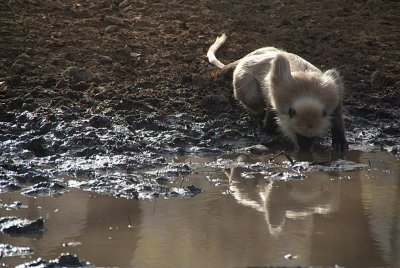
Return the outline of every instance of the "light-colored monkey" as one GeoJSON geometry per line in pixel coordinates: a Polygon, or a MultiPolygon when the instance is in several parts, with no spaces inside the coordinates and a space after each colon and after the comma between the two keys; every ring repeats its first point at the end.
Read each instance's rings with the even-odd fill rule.
{"type": "Polygon", "coordinates": [[[215,53],[226,40],[226,35],[222,34],[209,49],[207,55],[209,62],[217,67],[224,73],[233,69],[233,79],[234,95],[236,99],[255,115],[264,116],[267,132],[273,132],[277,125],[282,133],[291,140],[296,148],[303,148],[307,149],[311,147],[316,137],[323,137],[331,128],[332,134],[332,145],[335,150],[343,150],[347,148],[342,111],[343,93],[344,87],[339,73],[333,69],[323,72],[312,64],[297,55],[272,47],[266,47],[255,50],[241,59],[225,65],[216,58],[215,53]]]}

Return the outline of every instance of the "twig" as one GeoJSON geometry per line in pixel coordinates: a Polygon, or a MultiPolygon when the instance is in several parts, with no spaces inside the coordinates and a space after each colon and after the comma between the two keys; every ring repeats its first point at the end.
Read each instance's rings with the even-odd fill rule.
{"type": "Polygon", "coordinates": [[[289,161],[292,166],[296,163],[295,162],[289,154],[285,151],[281,151],[281,152],[271,157],[270,156],[269,162],[273,162],[276,158],[284,154],[289,161]]]}
{"type": "Polygon", "coordinates": [[[183,175],[182,178],[179,188],[181,188],[183,184],[185,178],[184,177],[183,175]]]}
{"type": "Polygon", "coordinates": [[[157,198],[155,198],[155,201],[153,209],[153,215],[155,215],[156,206],[157,202],[157,198]]]}
{"type": "Polygon", "coordinates": [[[281,152],[271,157],[270,156],[269,162],[273,162],[276,158],[283,154],[285,154],[284,150],[283,152],[282,150],[281,152]]]}
{"type": "Polygon", "coordinates": [[[287,159],[288,159],[292,166],[296,163],[295,162],[289,154],[285,151],[284,152],[284,153],[287,159]]]}

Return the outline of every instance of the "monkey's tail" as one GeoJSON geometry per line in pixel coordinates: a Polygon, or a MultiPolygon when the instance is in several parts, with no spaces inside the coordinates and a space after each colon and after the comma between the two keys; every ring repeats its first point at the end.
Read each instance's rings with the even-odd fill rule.
{"type": "Polygon", "coordinates": [[[216,58],[215,54],[218,49],[223,45],[226,39],[226,35],[224,34],[220,35],[222,36],[217,37],[217,38],[213,45],[211,45],[207,53],[207,56],[210,63],[217,67],[221,69],[225,67],[225,64],[224,64],[216,58]]]}

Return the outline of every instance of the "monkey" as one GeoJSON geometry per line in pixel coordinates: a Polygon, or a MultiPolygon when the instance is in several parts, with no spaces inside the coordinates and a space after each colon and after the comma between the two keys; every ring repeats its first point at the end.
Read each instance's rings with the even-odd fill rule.
{"type": "Polygon", "coordinates": [[[215,53],[224,43],[227,35],[223,34],[211,45],[207,53],[207,57],[210,63],[219,68],[222,74],[233,70],[233,88],[234,96],[251,114],[264,118],[264,124],[268,135],[278,130],[293,143],[295,150],[312,148],[316,138],[324,136],[330,128],[332,136],[332,148],[336,151],[343,151],[348,148],[343,117],[343,98],[344,84],[339,73],[335,68],[323,72],[315,66],[299,56],[274,47],[266,47],[260,48],[235,61],[228,64],[224,64],[216,58],[215,53]]]}

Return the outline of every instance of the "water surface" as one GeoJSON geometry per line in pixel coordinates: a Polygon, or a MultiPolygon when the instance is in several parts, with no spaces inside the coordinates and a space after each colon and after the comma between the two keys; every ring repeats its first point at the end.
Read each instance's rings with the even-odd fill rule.
{"type": "Polygon", "coordinates": [[[268,163],[271,155],[262,156],[242,154],[214,157],[182,157],[170,159],[171,162],[184,162],[193,167],[194,173],[177,179],[172,183],[177,187],[192,185],[202,189],[201,193],[192,198],[161,198],[141,200],[117,198],[71,188],[66,194],[56,197],[27,197],[16,192],[0,194],[1,204],[10,204],[18,200],[27,207],[18,209],[0,208],[0,217],[11,215],[32,219],[40,216],[44,218],[46,230],[42,236],[12,236],[0,234],[0,243],[32,248],[33,255],[3,257],[0,262],[12,266],[42,257],[48,259],[56,258],[63,252],[77,253],[80,258],[99,266],[138,267],[237,267],[260,266],[302,266],[383,267],[398,267],[400,263],[400,161],[391,155],[383,152],[369,153],[350,151],[342,162],[328,162],[329,155],[323,154],[316,157],[319,162],[302,162],[293,168],[285,155],[278,156],[272,163],[268,163]]]}

